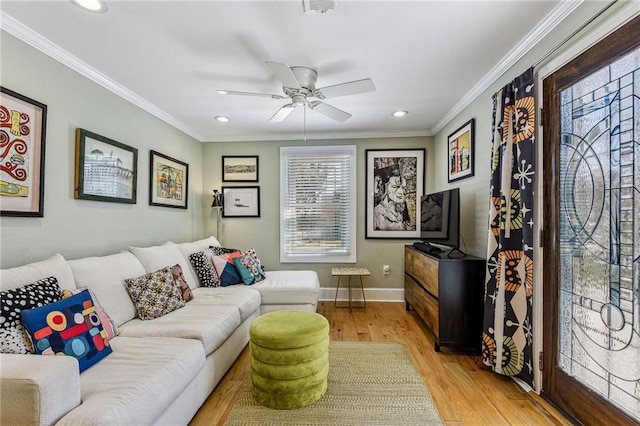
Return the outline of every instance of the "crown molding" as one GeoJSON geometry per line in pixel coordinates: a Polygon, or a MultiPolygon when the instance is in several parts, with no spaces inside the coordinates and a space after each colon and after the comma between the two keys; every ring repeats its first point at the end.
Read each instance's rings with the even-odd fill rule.
{"type": "MultiPolygon", "coordinates": [[[[374,133],[369,131],[365,132],[333,132],[311,133],[307,132],[306,136],[306,140],[338,140],[343,139],[347,140],[354,139],[370,139],[393,138],[430,137],[435,135],[427,131],[386,132],[379,131],[374,133]]],[[[220,135],[204,137],[203,142],[213,143],[234,142],[282,141],[300,141],[304,139],[303,132],[297,133],[273,133],[257,135],[229,136],[220,135]]]]}
{"type": "Polygon", "coordinates": [[[436,134],[458,115],[503,75],[565,19],[579,6],[583,3],[584,0],[563,0],[531,31],[495,66],[450,110],[432,127],[430,134],[436,134]]]}
{"type": "Polygon", "coordinates": [[[148,101],[142,98],[82,61],[65,50],[35,32],[4,12],[0,10],[0,28],[10,34],[73,70],[145,111],[199,141],[203,141],[203,137],[186,125],[148,101]]]}

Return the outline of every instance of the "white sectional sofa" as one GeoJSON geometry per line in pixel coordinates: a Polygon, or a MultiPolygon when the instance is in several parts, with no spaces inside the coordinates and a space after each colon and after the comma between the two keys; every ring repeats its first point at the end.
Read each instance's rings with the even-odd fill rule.
{"type": "Polygon", "coordinates": [[[319,293],[318,275],[313,271],[267,271],[265,280],[249,286],[241,284],[227,287],[201,287],[188,258],[189,254],[220,244],[214,237],[179,245],[169,242],[159,246],[131,249],[117,254],[66,261],[60,254],[46,260],[0,271],[0,284],[3,291],[19,287],[50,276],[55,276],[61,288],[71,290],[89,287],[119,330],[119,335],[109,341],[113,352],[80,374],[76,358],[36,355],[0,354],[0,424],[13,425],[143,425],[148,424],[181,425],[187,424],[236,359],[248,342],[250,323],[262,313],[282,309],[316,310],[319,293]],[[158,318],[144,321],[136,318],[136,309],[124,285],[124,280],[179,263],[195,298],[183,307],[158,318]]]}

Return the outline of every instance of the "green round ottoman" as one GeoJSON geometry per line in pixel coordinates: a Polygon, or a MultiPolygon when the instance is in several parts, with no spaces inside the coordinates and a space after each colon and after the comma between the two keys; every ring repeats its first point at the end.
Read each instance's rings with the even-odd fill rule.
{"type": "Polygon", "coordinates": [[[329,344],[329,324],[326,318],[318,313],[296,310],[282,310],[264,314],[253,321],[250,328],[251,378],[253,386],[253,394],[257,401],[266,406],[277,409],[293,409],[310,405],[322,397],[326,391],[329,366],[328,354],[329,344]]]}

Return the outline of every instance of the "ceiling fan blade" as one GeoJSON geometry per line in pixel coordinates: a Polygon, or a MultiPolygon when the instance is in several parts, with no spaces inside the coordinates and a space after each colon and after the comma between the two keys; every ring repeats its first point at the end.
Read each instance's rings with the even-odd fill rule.
{"type": "Polygon", "coordinates": [[[284,87],[288,87],[298,89],[302,88],[301,87],[295,76],[290,68],[285,64],[267,61],[266,62],[267,66],[268,66],[279,80],[280,80],[284,87]]]}
{"type": "Polygon", "coordinates": [[[269,122],[280,122],[284,120],[293,110],[296,106],[292,104],[287,104],[282,107],[270,118],[269,122]]]}
{"type": "Polygon", "coordinates": [[[315,90],[313,95],[321,99],[324,99],[342,96],[375,91],[376,89],[371,78],[359,80],[325,87],[315,90]]]}
{"type": "Polygon", "coordinates": [[[319,101],[315,101],[310,103],[311,109],[339,122],[343,122],[352,117],[352,115],[348,113],[330,105],[319,101]]]}
{"type": "Polygon", "coordinates": [[[238,95],[247,96],[262,97],[266,97],[274,99],[284,99],[287,97],[280,95],[273,94],[257,93],[253,92],[235,91],[219,89],[218,88],[217,93],[225,95],[238,95]]]}

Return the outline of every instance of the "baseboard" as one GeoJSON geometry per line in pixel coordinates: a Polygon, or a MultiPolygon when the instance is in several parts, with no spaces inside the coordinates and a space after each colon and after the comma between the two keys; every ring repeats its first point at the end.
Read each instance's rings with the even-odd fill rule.
{"type": "MultiPolygon", "coordinates": [[[[404,289],[392,288],[365,288],[364,291],[366,300],[370,302],[404,302],[404,289]]],[[[336,297],[336,288],[320,288],[319,299],[321,301],[333,301],[336,297]]],[[[362,293],[360,288],[352,287],[352,301],[362,301],[362,293]]],[[[348,301],[348,289],[340,288],[337,295],[337,300],[342,301],[348,301]]]]}

